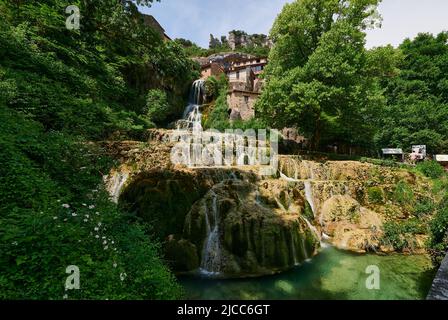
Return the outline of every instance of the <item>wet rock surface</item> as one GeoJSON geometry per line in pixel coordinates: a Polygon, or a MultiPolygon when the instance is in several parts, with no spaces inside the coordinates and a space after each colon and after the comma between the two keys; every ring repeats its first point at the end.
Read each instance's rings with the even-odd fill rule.
{"type": "MultiPolygon", "coordinates": [[[[155,233],[165,244],[166,258],[177,272],[197,272],[220,277],[236,277],[255,276],[274,273],[289,269],[317,254],[322,239],[341,249],[357,252],[393,252],[393,247],[384,242],[384,225],[390,221],[406,222],[412,215],[413,206],[406,202],[410,193],[414,199],[428,198],[429,182],[407,170],[381,167],[366,163],[347,161],[330,161],[323,163],[303,160],[290,156],[280,156],[278,173],[270,177],[258,176],[259,166],[244,166],[229,168],[189,168],[171,165],[170,154],[172,143],[165,132],[151,131],[148,143],[126,143],[114,148],[121,165],[111,172],[107,178],[110,193],[130,212],[158,227],[155,233]]],[[[417,234],[415,250],[420,250],[424,247],[425,234],[417,234]]]]}

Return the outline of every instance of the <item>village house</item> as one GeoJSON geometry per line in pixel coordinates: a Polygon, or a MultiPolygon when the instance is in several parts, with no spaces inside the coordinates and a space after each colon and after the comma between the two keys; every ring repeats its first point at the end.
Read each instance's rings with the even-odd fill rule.
{"type": "Polygon", "coordinates": [[[261,93],[262,85],[262,80],[260,76],[268,62],[267,58],[263,57],[264,58],[252,58],[236,61],[232,61],[230,67],[226,73],[229,80],[229,89],[227,101],[230,109],[230,120],[249,120],[255,116],[255,104],[261,93]]]}
{"type": "Polygon", "coordinates": [[[436,155],[435,158],[436,161],[445,168],[446,171],[448,171],[448,155],[436,155]]]}

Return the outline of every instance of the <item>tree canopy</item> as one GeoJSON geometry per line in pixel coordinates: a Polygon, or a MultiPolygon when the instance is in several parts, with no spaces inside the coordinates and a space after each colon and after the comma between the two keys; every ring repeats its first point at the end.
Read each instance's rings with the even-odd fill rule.
{"type": "Polygon", "coordinates": [[[383,103],[378,84],[375,80],[376,74],[369,64],[368,53],[365,48],[365,28],[379,24],[380,18],[376,12],[377,0],[328,1],[316,0],[304,0],[287,4],[275,22],[271,32],[275,45],[269,57],[270,62],[265,72],[266,84],[264,91],[257,105],[257,114],[273,126],[280,127],[290,126],[299,127],[311,141],[311,148],[317,148],[324,141],[329,139],[340,142],[361,145],[368,143],[373,131],[371,120],[383,103]]]}

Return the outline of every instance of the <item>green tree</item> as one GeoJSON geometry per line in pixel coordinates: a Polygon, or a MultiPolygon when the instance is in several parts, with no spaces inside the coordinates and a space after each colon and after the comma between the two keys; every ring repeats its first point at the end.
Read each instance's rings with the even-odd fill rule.
{"type": "Polygon", "coordinates": [[[448,60],[448,33],[444,32],[436,36],[428,34],[420,34],[413,40],[406,39],[400,46],[400,50],[403,57],[398,65],[400,71],[396,76],[384,78],[382,83],[387,101],[387,106],[384,111],[379,125],[383,128],[376,136],[376,142],[379,147],[390,146],[408,148],[414,144],[427,145],[429,153],[437,153],[448,152],[448,78],[447,74],[448,70],[447,64],[448,60]]]}
{"type": "Polygon", "coordinates": [[[163,122],[166,118],[170,111],[170,107],[168,102],[166,93],[158,89],[154,89],[149,91],[147,95],[146,106],[146,116],[152,121],[158,123],[163,122]]]}
{"type": "Polygon", "coordinates": [[[382,107],[383,99],[379,86],[369,64],[368,55],[365,49],[365,28],[376,25],[380,20],[376,12],[377,0],[330,1],[314,0],[304,0],[287,4],[275,22],[271,32],[275,45],[270,54],[270,63],[265,71],[266,85],[263,93],[256,107],[259,116],[275,127],[293,126],[298,127],[311,141],[311,147],[315,149],[324,141],[339,141],[350,144],[363,145],[371,141],[375,128],[371,121],[382,107]]]}

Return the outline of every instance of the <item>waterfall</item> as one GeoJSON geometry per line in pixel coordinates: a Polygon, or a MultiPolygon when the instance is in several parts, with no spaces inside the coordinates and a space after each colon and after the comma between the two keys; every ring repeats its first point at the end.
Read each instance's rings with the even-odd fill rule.
{"type": "Polygon", "coordinates": [[[321,237],[316,227],[315,227],[304,217],[302,217],[311,231],[319,238],[317,239],[321,239],[321,237]]]}
{"type": "Polygon", "coordinates": [[[305,238],[303,235],[301,238],[301,243],[302,247],[303,257],[304,257],[306,261],[307,259],[308,261],[309,257],[306,247],[305,238]]]}
{"type": "Polygon", "coordinates": [[[294,265],[297,266],[300,264],[297,256],[296,247],[295,234],[293,228],[291,231],[291,240],[292,252],[294,261],[294,265]]]}
{"type": "Polygon", "coordinates": [[[205,100],[205,80],[196,80],[192,85],[190,93],[189,103],[185,109],[183,115],[183,119],[179,120],[176,125],[178,130],[193,130],[193,133],[197,133],[202,131],[202,114],[200,110],[201,106],[205,100]]]}
{"type": "Polygon", "coordinates": [[[213,193],[212,200],[213,228],[211,225],[208,215],[209,213],[208,206],[206,206],[205,215],[207,234],[206,240],[204,246],[202,257],[201,266],[201,273],[209,275],[218,275],[221,270],[221,246],[219,236],[219,217],[217,205],[217,195],[213,193]]]}
{"type": "Polygon", "coordinates": [[[260,196],[260,192],[257,190],[255,194],[255,202],[259,205],[261,205],[262,204],[260,196]]]}
{"type": "Polygon", "coordinates": [[[116,172],[108,179],[110,179],[108,185],[110,186],[109,190],[110,196],[111,194],[111,199],[114,203],[118,203],[119,197],[124,186],[129,177],[129,173],[127,172],[116,172]]]}
{"type": "Polygon", "coordinates": [[[312,186],[310,181],[305,181],[304,183],[305,189],[305,193],[306,199],[308,202],[311,208],[314,215],[315,217],[316,215],[316,210],[313,195],[312,186]]]}

